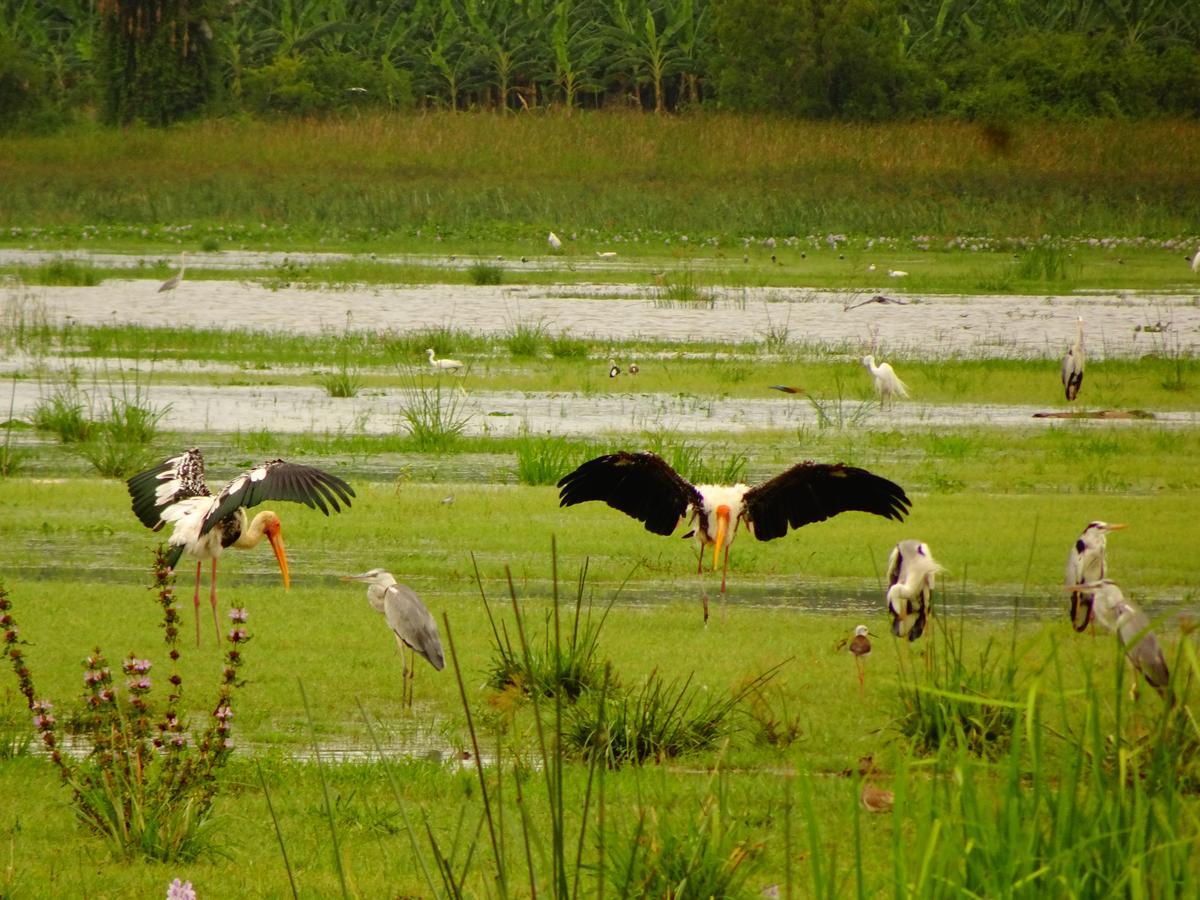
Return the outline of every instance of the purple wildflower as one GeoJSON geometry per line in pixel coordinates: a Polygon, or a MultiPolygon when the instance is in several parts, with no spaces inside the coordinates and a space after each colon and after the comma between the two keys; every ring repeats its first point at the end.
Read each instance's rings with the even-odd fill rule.
{"type": "Polygon", "coordinates": [[[232,608],[229,612],[229,618],[236,623],[242,623],[246,622],[248,614],[246,608],[232,608]]]}
{"type": "Polygon", "coordinates": [[[234,628],[229,632],[228,639],[234,643],[245,641],[248,636],[247,630],[243,628],[234,628]]]}
{"type": "Polygon", "coordinates": [[[227,705],[222,705],[215,710],[214,715],[217,719],[224,721],[232,717],[233,713],[232,709],[227,705]]]}
{"type": "Polygon", "coordinates": [[[197,900],[197,895],[190,881],[182,882],[178,877],[170,883],[165,900],[197,900]]]}

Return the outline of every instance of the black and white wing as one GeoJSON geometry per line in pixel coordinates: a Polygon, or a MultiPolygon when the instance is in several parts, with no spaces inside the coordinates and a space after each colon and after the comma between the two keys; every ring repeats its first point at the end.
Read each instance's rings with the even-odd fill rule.
{"type": "Polygon", "coordinates": [[[912,506],[903,489],[894,483],[863,469],[839,464],[821,464],[805,461],[766,482],[747,490],[744,496],[747,522],[756,538],[762,542],[784,536],[789,529],[825,520],[846,511],[862,511],[900,521],[912,506]]]}
{"type": "Polygon", "coordinates": [[[234,478],[219,493],[200,531],[201,536],[238,508],[251,507],[269,500],[279,500],[302,503],[329,516],[329,509],[339,513],[342,504],[349,508],[355,492],[343,479],[317,468],[276,459],[262,464],[234,478]]]}
{"type": "Polygon", "coordinates": [[[205,470],[203,456],[198,448],[192,448],[181,454],[133,476],[127,482],[134,512],[143,524],[156,531],[163,527],[163,510],[185,499],[211,496],[205,481],[205,470]]]}
{"type": "MultiPolygon", "coordinates": [[[[1070,614],[1073,628],[1078,632],[1085,631],[1092,617],[1094,594],[1086,591],[1070,590],[1070,614]]],[[[1069,553],[1065,571],[1065,587],[1069,589],[1089,582],[1083,570],[1083,555],[1086,549],[1086,542],[1080,537],[1072,547],[1069,553]]]]}
{"type": "Polygon", "coordinates": [[[598,457],[584,463],[559,481],[561,508],[589,501],[600,501],[642,522],[648,531],[662,535],[671,535],[687,513],[689,506],[700,506],[702,499],[697,490],[660,457],[650,452],[632,453],[623,451],[598,457]]]}

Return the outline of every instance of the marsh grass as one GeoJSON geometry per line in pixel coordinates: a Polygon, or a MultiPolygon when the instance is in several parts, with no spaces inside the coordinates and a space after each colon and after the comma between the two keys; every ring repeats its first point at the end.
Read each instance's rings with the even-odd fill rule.
{"type": "Polygon", "coordinates": [[[714,447],[679,439],[677,435],[668,432],[658,431],[647,436],[648,449],[662,457],[678,472],[694,484],[736,484],[744,477],[748,460],[747,456],[739,451],[731,452],[722,457],[714,447]]]}
{"type": "Polygon", "coordinates": [[[460,386],[445,386],[440,378],[435,376],[431,387],[426,376],[416,375],[408,377],[401,397],[398,401],[401,423],[417,449],[427,452],[443,453],[449,451],[460,439],[472,417],[466,410],[466,404],[460,386]]]}
{"type": "Polygon", "coordinates": [[[140,373],[135,371],[131,379],[122,375],[119,394],[109,395],[107,407],[93,423],[94,427],[87,440],[78,445],[78,452],[102,475],[121,478],[126,477],[145,465],[152,453],[151,446],[159,434],[159,424],[170,409],[170,405],[159,407],[151,403],[148,383],[143,383],[140,373]]]}
{"type": "Polygon", "coordinates": [[[78,374],[73,372],[66,381],[55,385],[50,392],[39,400],[31,415],[32,423],[37,430],[53,432],[62,443],[80,443],[89,440],[97,428],[92,415],[90,399],[78,385],[78,374]]]}
{"type": "Polygon", "coordinates": [[[549,332],[546,323],[542,320],[535,320],[518,318],[510,323],[508,328],[501,338],[501,342],[514,358],[533,358],[539,356],[543,346],[547,341],[549,332]]]}
{"type": "Polygon", "coordinates": [[[572,360],[581,360],[587,358],[589,351],[589,343],[583,339],[577,338],[565,330],[547,339],[547,344],[551,354],[555,359],[572,360]]]}
{"type": "Polygon", "coordinates": [[[665,273],[661,278],[661,283],[656,286],[652,294],[653,304],[656,308],[670,308],[674,306],[704,306],[716,308],[717,296],[714,290],[706,288],[693,270],[688,268],[665,273]]]}
{"type": "Polygon", "coordinates": [[[868,420],[872,411],[872,404],[847,397],[847,388],[840,373],[834,375],[834,391],[833,396],[821,399],[808,392],[805,396],[815,414],[818,428],[822,430],[830,429],[838,431],[858,428],[868,420]]]}
{"type": "Polygon", "coordinates": [[[1052,239],[1033,242],[1021,255],[1014,265],[1016,278],[1026,281],[1057,282],[1065,281],[1078,273],[1079,268],[1068,248],[1058,241],[1052,239]]]}
{"type": "Polygon", "coordinates": [[[499,285],[504,282],[505,270],[503,266],[494,262],[483,260],[476,260],[467,268],[467,275],[471,283],[478,286],[499,285]]]}
{"type": "Polygon", "coordinates": [[[100,284],[104,277],[102,270],[72,259],[58,257],[37,266],[16,268],[16,275],[24,283],[29,285],[90,287],[100,284]]]}
{"type": "Polygon", "coordinates": [[[333,398],[351,398],[357,396],[363,385],[363,379],[356,365],[351,362],[351,343],[348,339],[341,344],[338,364],[335,370],[326,372],[321,375],[319,380],[328,395],[333,398]]]}
{"type": "Polygon", "coordinates": [[[590,444],[562,436],[548,437],[535,437],[526,433],[518,438],[516,448],[518,478],[523,485],[555,485],[560,478],[579,465],[592,450],[590,444]]]}

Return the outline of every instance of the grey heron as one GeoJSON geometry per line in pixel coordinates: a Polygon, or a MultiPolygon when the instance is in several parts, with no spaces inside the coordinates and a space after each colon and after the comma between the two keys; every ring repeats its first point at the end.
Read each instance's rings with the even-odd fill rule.
{"type": "Polygon", "coordinates": [[[1150,627],[1150,620],[1136,604],[1125,598],[1119,586],[1110,579],[1105,578],[1095,582],[1073,586],[1071,591],[1088,590],[1094,595],[1093,607],[1096,619],[1102,626],[1117,636],[1129,662],[1157,692],[1165,697],[1169,681],[1169,672],[1164,655],[1156,637],[1150,627]]]}
{"type": "Polygon", "coordinates": [[[180,267],[177,273],[161,283],[158,289],[158,293],[171,291],[178,287],[184,277],[186,266],[186,251],[180,253],[180,267]]]}
{"type": "Polygon", "coordinates": [[[239,474],[214,495],[205,481],[205,464],[200,449],[194,448],[131,477],[127,482],[134,512],[142,523],[156,532],[169,522],[173,526],[169,541],[168,565],[174,567],[185,552],[197,558],[195,591],[193,601],[197,616],[197,644],[200,640],[199,611],[202,561],[211,559],[210,601],[215,625],[217,621],[217,560],[225,548],[251,549],[268,539],[279,564],[285,588],[291,587],[279,516],[275,512],[265,509],[250,519],[245,510],[270,499],[303,503],[328,515],[330,507],[340,512],[339,501],[349,508],[355,491],[342,479],[317,468],[276,459],[239,474]]]}
{"type": "Polygon", "coordinates": [[[897,396],[904,398],[909,397],[907,386],[896,374],[892,366],[885,362],[877,365],[873,355],[869,354],[861,358],[862,363],[869,371],[874,381],[875,390],[883,404],[892,401],[897,396]]]}
{"type": "Polygon", "coordinates": [[[1074,401],[1077,397],[1083,381],[1085,358],[1083,330],[1083,317],[1077,317],[1077,325],[1076,340],[1069,348],[1063,359],[1061,367],[1061,379],[1067,401],[1074,401]]]}
{"type": "Polygon", "coordinates": [[[854,630],[854,634],[849,643],[848,648],[855,660],[860,686],[860,692],[864,689],[865,677],[864,659],[871,653],[871,645],[868,626],[864,625],[857,625],[854,630]]]}
{"type": "Polygon", "coordinates": [[[1071,592],[1071,604],[1070,613],[1074,629],[1078,632],[1084,631],[1093,617],[1093,592],[1073,589],[1079,586],[1100,581],[1107,577],[1106,552],[1106,538],[1109,533],[1127,528],[1125,524],[1117,524],[1100,521],[1094,521],[1088,524],[1072,546],[1068,556],[1065,573],[1065,583],[1067,590],[1071,592]]]}
{"type": "Polygon", "coordinates": [[[910,642],[921,636],[932,613],[932,603],[937,573],[943,571],[942,566],[935,561],[927,544],[917,540],[902,540],[893,548],[888,561],[888,589],[886,595],[887,604],[892,617],[892,633],[898,637],[907,637],[910,642]]]}
{"type": "Polygon", "coordinates": [[[368,604],[383,615],[388,626],[395,636],[402,660],[403,677],[402,702],[410,708],[412,704],[412,682],[415,675],[415,659],[406,660],[404,648],[408,647],[413,653],[424,658],[439,672],[444,668],[444,655],[436,623],[431,613],[412,589],[400,583],[388,572],[380,568],[374,568],[360,574],[342,577],[341,581],[366,583],[368,604]]]}
{"type": "MultiPolygon", "coordinates": [[[[658,455],[648,452],[634,453],[621,451],[587,461],[559,481],[561,507],[598,500],[642,522],[648,532],[668,536],[687,518],[699,548],[699,572],[702,568],[706,545],[713,545],[713,570],[724,550],[721,591],[725,592],[730,546],[742,521],[760,542],[783,537],[789,530],[825,520],[846,511],[861,511],[900,521],[912,505],[901,486],[863,469],[839,464],[800,463],[760,485],[692,485],[658,455]]],[[[704,618],[708,620],[708,602],[704,597],[704,618]]]]}
{"type": "Polygon", "coordinates": [[[439,371],[459,371],[464,367],[461,361],[453,359],[439,359],[435,358],[435,352],[433,348],[427,348],[426,351],[430,365],[439,371]]]}

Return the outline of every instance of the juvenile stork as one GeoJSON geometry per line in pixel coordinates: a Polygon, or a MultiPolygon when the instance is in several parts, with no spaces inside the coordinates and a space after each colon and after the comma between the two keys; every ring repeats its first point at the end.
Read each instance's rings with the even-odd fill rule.
{"type": "Polygon", "coordinates": [[[1070,614],[1074,629],[1078,632],[1083,632],[1093,617],[1094,594],[1090,591],[1076,587],[1102,581],[1107,577],[1106,552],[1106,538],[1109,533],[1127,528],[1126,524],[1114,524],[1101,521],[1093,521],[1087,525],[1069,552],[1065,573],[1065,587],[1071,594],[1070,614]]]}
{"type": "Polygon", "coordinates": [[[408,662],[403,649],[407,646],[413,654],[423,656],[438,672],[444,668],[444,655],[436,622],[428,609],[412,589],[397,582],[390,573],[380,568],[374,568],[362,574],[342,577],[341,581],[365,583],[367,587],[367,598],[370,605],[383,615],[398,644],[402,662],[402,705],[412,708],[412,682],[415,675],[415,658],[408,662]]]}
{"type": "Polygon", "coordinates": [[[1083,380],[1085,356],[1084,350],[1083,321],[1082,317],[1077,317],[1077,338],[1069,348],[1063,359],[1061,369],[1061,379],[1067,401],[1074,401],[1077,397],[1083,380]]]}
{"type": "Polygon", "coordinates": [[[219,642],[221,629],[217,623],[217,559],[226,548],[251,549],[268,539],[278,561],[286,590],[291,585],[279,516],[265,509],[250,519],[245,509],[268,500],[296,501],[329,515],[329,507],[340,512],[339,500],[348,508],[355,491],[341,478],[316,468],[278,459],[262,464],[235,477],[214,496],[205,481],[204,458],[196,447],[131,477],[127,482],[134,512],[142,523],[156,532],[169,522],[173,526],[169,541],[168,565],[173,569],[184,552],[197,558],[194,604],[197,616],[196,635],[200,642],[199,599],[202,563],[211,558],[210,602],[219,642]]]}
{"type": "MultiPolygon", "coordinates": [[[[648,452],[634,453],[624,451],[591,459],[558,481],[561,507],[598,500],[642,522],[647,531],[669,537],[686,518],[699,547],[699,572],[703,569],[705,546],[713,545],[713,570],[724,550],[721,591],[725,592],[730,546],[743,520],[751,534],[761,542],[776,539],[793,529],[825,520],[846,511],[862,511],[900,521],[912,506],[901,486],[863,469],[837,464],[802,462],[766,482],[753,486],[692,485],[656,454],[648,452]]],[[[704,619],[708,620],[708,599],[704,596],[704,619]]]]}
{"type": "Polygon", "coordinates": [[[923,634],[928,618],[932,613],[932,603],[937,573],[943,569],[933,558],[926,543],[915,540],[905,540],[898,543],[889,556],[888,567],[888,578],[889,586],[886,596],[887,604],[892,617],[892,633],[897,637],[906,637],[912,642],[923,634]]]}

